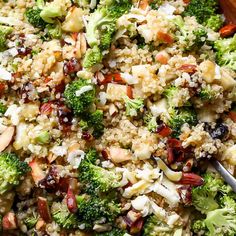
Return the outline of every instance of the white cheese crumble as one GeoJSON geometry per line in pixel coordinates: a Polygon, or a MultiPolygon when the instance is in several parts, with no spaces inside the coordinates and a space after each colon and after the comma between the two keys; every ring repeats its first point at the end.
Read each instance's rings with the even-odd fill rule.
{"type": "Polygon", "coordinates": [[[54,146],[51,150],[51,152],[57,156],[63,156],[67,154],[67,148],[63,146],[54,146]]]}
{"type": "MultiPolygon", "coordinates": [[[[21,111],[21,107],[17,107],[17,105],[13,104],[14,105],[10,105],[5,113],[5,116],[11,117],[10,118],[13,125],[18,125],[20,120],[19,114],[21,111]]],[[[0,73],[1,75],[1,71],[0,73]]]]}
{"type": "Polygon", "coordinates": [[[77,97],[81,96],[82,94],[88,91],[93,90],[93,86],[89,85],[85,85],[87,86],[84,86],[78,90],[77,90],[75,94],[76,94],[77,97]]]}
{"type": "Polygon", "coordinates": [[[11,73],[7,71],[7,70],[0,66],[0,79],[4,80],[9,81],[13,78],[12,77],[11,73]]]}
{"type": "Polygon", "coordinates": [[[74,169],[77,169],[79,166],[81,162],[84,158],[85,156],[85,152],[81,150],[75,150],[71,152],[68,155],[67,160],[70,164],[71,165],[72,165],[74,169]]]}

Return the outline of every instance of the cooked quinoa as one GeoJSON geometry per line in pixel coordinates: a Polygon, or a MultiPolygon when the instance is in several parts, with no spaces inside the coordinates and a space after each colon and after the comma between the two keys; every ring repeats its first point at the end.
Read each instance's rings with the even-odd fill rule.
{"type": "MultiPolygon", "coordinates": [[[[224,16],[214,12],[215,25],[197,16],[191,7],[197,2],[201,5],[201,0],[170,0],[99,0],[49,0],[0,0],[0,217],[1,221],[0,235],[18,235],[83,236],[87,235],[104,236],[119,236],[140,235],[147,236],[236,235],[235,220],[229,231],[212,231],[195,222],[207,216],[195,204],[194,192],[208,184],[204,172],[215,174],[219,178],[211,164],[212,158],[217,158],[232,175],[236,176],[236,112],[235,107],[236,95],[236,26],[229,36],[224,33],[224,16]],[[225,60],[220,43],[225,42],[225,52],[233,56],[225,60]]],[[[228,195],[233,191],[227,186],[228,195]]]]}

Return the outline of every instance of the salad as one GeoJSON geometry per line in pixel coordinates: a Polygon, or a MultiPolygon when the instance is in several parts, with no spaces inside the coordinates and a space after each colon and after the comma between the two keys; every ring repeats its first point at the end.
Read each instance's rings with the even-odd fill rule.
{"type": "Polygon", "coordinates": [[[236,25],[226,22],[217,0],[17,0],[0,0],[0,235],[59,236],[183,236],[236,236],[236,194],[211,165],[212,158],[218,159],[231,174],[236,175],[236,25]]]}

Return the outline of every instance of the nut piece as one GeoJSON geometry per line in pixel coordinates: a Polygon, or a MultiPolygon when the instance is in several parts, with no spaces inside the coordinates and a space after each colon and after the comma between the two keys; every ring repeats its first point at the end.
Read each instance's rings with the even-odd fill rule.
{"type": "Polygon", "coordinates": [[[117,147],[110,147],[109,150],[110,155],[109,156],[111,160],[115,163],[120,163],[126,161],[128,161],[132,159],[132,155],[131,154],[128,150],[117,147]]]}
{"type": "Polygon", "coordinates": [[[30,166],[32,170],[31,169],[31,174],[33,179],[36,184],[41,180],[45,178],[46,174],[44,172],[40,167],[38,162],[35,159],[33,160],[29,163],[29,167],[30,166]]]}
{"type": "Polygon", "coordinates": [[[52,220],[48,204],[47,199],[43,197],[38,197],[38,210],[39,214],[46,223],[50,223],[52,220]]]}
{"type": "Polygon", "coordinates": [[[3,218],[2,223],[3,229],[6,230],[10,230],[17,229],[17,219],[15,215],[16,214],[12,212],[8,212],[3,218]]]}
{"type": "Polygon", "coordinates": [[[15,127],[8,127],[0,136],[0,152],[1,152],[6,149],[11,142],[13,138],[15,131],[15,127]]]}

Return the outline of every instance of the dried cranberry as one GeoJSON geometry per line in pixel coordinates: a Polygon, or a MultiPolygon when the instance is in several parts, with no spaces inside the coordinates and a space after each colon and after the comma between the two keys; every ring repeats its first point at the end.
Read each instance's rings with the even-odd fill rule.
{"type": "Polygon", "coordinates": [[[66,85],[64,80],[62,80],[61,83],[55,86],[55,92],[58,93],[63,93],[65,89],[65,87],[66,85]]]}
{"type": "Polygon", "coordinates": [[[18,55],[23,56],[27,56],[25,55],[31,54],[32,50],[31,48],[27,47],[21,47],[17,49],[18,53],[18,55]]]}
{"type": "Polygon", "coordinates": [[[159,125],[156,130],[157,133],[163,137],[168,137],[172,132],[171,128],[169,128],[166,124],[162,123],[164,124],[159,125]]]}
{"type": "Polygon", "coordinates": [[[60,178],[59,174],[58,176],[58,171],[56,166],[51,166],[49,170],[49,171],[45,177],[45,178],[40,181],[39,180],[39,185],[41,188],[45,188],[46,190],[51,191],[56,190],[58,187],[59,182],[60,178]]]}
{"type": "Polygon", "coordinates": [[[191,205],[192,201],[192,187],[190,186],[182,186],[178,188],[177,191],[180,197],[182,203],[186,205],[191,205]]]}
{"type": "Polygon", "coordinates": [[[59,123],[62,125],[67,125],[67,126],[72,124],[73,114],[71,110],[64,105],[59,105],[57,110],[57,114],[59,119],[59,123]]]}
{"type": "Polygon", "coordinates": [[[81,66],[79,62],[76,58],[72,58],[68,61],[64,62],[63,70],[65,75],[75,76],[75,73],[79,71],[81,68],[81,66]]]}
{"type": "Polygon", "coordinates": [[[36,90],[33,84],[29,82],[25,84],[24,84],[21,90],[20,91],[22,99],[24,99],[24,102],[27,103],[31,101],[35,100],[36,90]]]}
{"type": "Polygon", "coordinates": [[[229,131],[229,130],[228,126],[222,123],[218,124],[217,124],[215,128],[210,130],[209,131],[210,134],[213,139],[217,139],[224,140],[227,138],[229,131]]]}
{"type": "Polygon", "coordinates": [[[109,158],[109,156],[106,149],[104,149],[101,151],[102,157],[106,160],[110,159],[109,158]]]}
{"type": "Polygon", "coordinates": [[[84,131],[83,133],[82,131],[82,138],[87,141],[90,140],[91,140],[92,136],[88,131],[84,131]]]}

